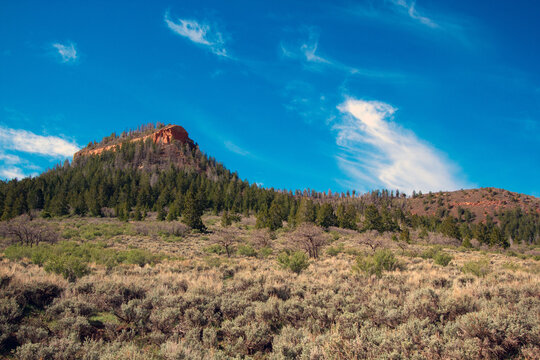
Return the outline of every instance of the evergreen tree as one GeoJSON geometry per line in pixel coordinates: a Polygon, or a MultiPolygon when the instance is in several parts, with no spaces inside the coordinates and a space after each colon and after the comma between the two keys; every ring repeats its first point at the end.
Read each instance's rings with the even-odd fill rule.
{"type": "Polygon", "coordinates": [[[490,245],[496,245],[501,246],[507,249],[510,245],[507,238],[505,237],[498,226],[493,226],[490,236],[490,245]]]}
{"type": "Polygon", "coordinates": [[[380,233],[384,232],[384,228],[382,223],[382,219],[378,210],[374,205],[370,205],[366,208],[364,216],[365,216],[362,230],[375,230],[380,233]]]}
{"type": "Polygon", "coordinates": [[[411,242],[410,237],[410,233],[408,228],[405,228],[401,231],[399,240],[403,242],[409,243],[411,242]]]}
{"type": "Polygon", "coordinates": [[[157,220],[159,221],[163,221],[165,220],[167,216],[167,212],[166,212],[164,207],[160,207],[157,214],[157,220]]]}
{"type": "Polygon", "coordinates": [[[169,221],[173,221],[177,220],[180,215],[177,207],[177,203],[175,202],[173,202],[169,207],[168,213],[166,217],[166,220],[169,221]]]}
{"type": "Polygon", "coordinates": [[[452,238],[459,239],[461,238],[461,236],[458,228],[456,224],[456,219],[450,216],[446,216],[443,221],[439,227],[439,231],[443,234],[452,238]]]}
{"type": "Polygon", "coordinates": [[[296,217],[296,224],[309,223],[314,223],[316,219],[316,212],[315,207],[312,200],[308,198],[303,197],[300,202],[297,212],[296,217]]]}
{"type": "Polygon", "coordinates": [[[202,208],[200,202],[190,190],[186,195],[182,220],[186,225],[193,229],[196,229],[205,232],[206,228],[201,219],[203,213],[202,208]]]}
{"type": "Polygon", "coordinates": [[[256,228],[260,229],[266,227],[269,221],[268,220],[269,215],[267,205],[266,207],[266,203],[259,211],[257,214],[256,224],[256,228]]]}
{"type": "Polygon", "coordinates": [[[221,221],[221,222],[222,227],[227,227],[231,225],[232,224],[232,220],[227,210],[224,210],[222,214],[221,221]]]}
{"type": "Polygon", "coordinates": [[[337,223],[339,227],[348,229],[357,230],[357,225],[356,223],[357,219],[357,211],[355,206],[351,204],[346,205],[340,204],[337,210],[337,223]]]}
{"type": "Polygon", "coordinates": [[[136,206],[135,210],[134,211],[132,216],[133,220],[137,221],[141,221],[143,218],[142,213],[139,206],[136,206]]]}
{"type": "Polygon", "coordinates": [[[317,224],[322,227],[327,228],[331,226],[335,226],[337,224],[337,220],[333,207],[330,203],[325,203],[321,205],[318,215],[317,220],[317,224]]]}
{"type": "Polygon", "coordinates": [[[273,201],[268,212],[268,215],[266,225],[271,231],[274,231],[282,227],[282,217],[280,205],[275,201],[273,201]]]}

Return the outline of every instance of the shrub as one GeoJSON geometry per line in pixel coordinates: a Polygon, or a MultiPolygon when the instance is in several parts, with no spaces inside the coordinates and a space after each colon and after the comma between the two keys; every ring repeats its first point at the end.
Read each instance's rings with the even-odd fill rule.
{"type": "Polygon", "coordinates": [[[444,252],[439,252],[433,257],[434,261],[437,265],[446,266],[450,263],[453,258],[452,256],[444,252]]]}
{"type": "Polygon", "coordinates": [[[140,249],[133,249],[125,252],[125,263],[138,265],[142,267],[147,264],[154,264],[158,260],[157,256],[147,251],[140,249]]]}
{"type": "Polygon", "coordinates": [[[481,259],[479,260],[466,262],[461,269],[463,273],[469,273],[473,274],[478,277],[485,277],[486,275],[490,273],[491,269],[490,268],[490,263],[488,259],[481,259]]]}
{"type": "Polygon", "coordinates": [[[237,253],[240,255],[251,257],[255,257],[257,256],[257,252],[256,251],[252,246],[248,245],[240,245],[239,247],[238,245],[237,253]]]}
{"type": "Polygon", "coordinates": [[[266,258],[272,254],[273,252],[272,248],[268,247],[262,247],[259,252],[259,256],[262,258],[266,258]]]}
{"type": "Polygon", "coordinates": [[[338,246],[332,246],[327,249],[326,252],[329,256],[336,256],[344,251],[344,247],[343,244],[339,244],[338,246]]]}
{"type": "Polygon", "coordinates": [[[438,245],[437,245],[430,247],[422,252],[420,255],[421,258],[426,259],[433,259],[442,249],[442,247],[438,245]]]}
{"type": "Polygon", "coordinates": [[[48,272],[53,272],[61,275],[69,281],[73,283],[76,279],[81,277],[90,273],[90,270],[85,262],[80,258],[75,256],[65,255],[60,256],[56,256],[50,259],[45,266],[45,270],[48,272]]]}
{"type": "Polygon", "coordinates": [[[292,271],[298,274],[308,267],[309,263],[308,257],[305,252],[300,251],[296,251],[291,253],[286,251],[280,254],[277,259],[278,263],[284,268],[290,269],[292,271]]]}
{"type": "Polygon", "coordinates": [[[373,255],[367,256],[361,256],[356,259],[356,263],[353,267],[353,271],[358,272],[364,272],[370,275],[374,275],[381,276],[383,271],[390,271],[398,269],[399,267],[398,261],[390,250],[386,249],[381,249],[376,251],[373,255]]]}
{"type": "Polygon", "coordinates": [[[214,244],[204,248],[204,251],[208,253],[221,255],[221,254],[225,253],[225,251],[223,247],[221,245],[217,244],[214,244]]]}

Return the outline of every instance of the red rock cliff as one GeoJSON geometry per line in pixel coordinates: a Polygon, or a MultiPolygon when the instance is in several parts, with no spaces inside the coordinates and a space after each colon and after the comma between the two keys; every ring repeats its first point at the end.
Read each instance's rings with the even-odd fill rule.
{"type": "MultiPolygon", "coordinates": [[[[170,125],[160,129],[149,135],[139,137],[129,140],[131,142],[144,141],[150,137],[154,143],[170,144],[174,140],[179,141],[183,143],[188,143],[193,145],[194,141],[190,139],[188,134],[186,130],[182,127],[177,125],[170,125]]],[[[80,156],[95,155],[101,154],[104,151],[113,150],[121,144],[112,144],[114,145],[109,145],[91,149],[83,149],[78,152],[74,154],[74,159],[80,156]]]]}

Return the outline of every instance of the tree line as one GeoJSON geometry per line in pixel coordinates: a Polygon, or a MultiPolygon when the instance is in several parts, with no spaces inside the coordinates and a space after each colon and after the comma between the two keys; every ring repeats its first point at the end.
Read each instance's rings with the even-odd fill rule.
{"type": "MultiPolygon", "coordinates": [[[[432,216],[419,216],[406,211],[407,196],[399,191],[377,190],[361,195],[354,191],[345,193],[319,192],[310,189],[291,191],[261,188],[255,184],[239,178],[238,174],[227,169],[213,158],[201,152],[198,146],[176,142],[169,145],[155,144],[149,139],[143,143],[124,141],[116,151],[105,151],[101,155],[79,157],[72,163],[66,162],[36,177],[0,182],[0,220],[8,220],[23,214],[39,211],[43,217],[74,215],[99,217],[104,215],[123,219],[143,220],[148,212],[156,212],[159,220],[183,220],[189,227],[205,230],[200,216],[206,211],[227,216],[257,215],[257,227],[275,230],[285,225],[293,227],[306,223],[316,224],[324,228],[335,226],[360,231],[399,232],[405,240],[410,229],[439,232],[467,243],[474,238],[484,244],[508,246],[510,239],[518,242],[537,243],[540,236],[539,214],[516,209],[497,214],[495,220],[488,216],[485,222],[474,223],[474,217],[466,210],[460,211],[457,219],[442,211],[432,216]]],[[[144,127],[139,131],[149,131],[144,127]]]]}

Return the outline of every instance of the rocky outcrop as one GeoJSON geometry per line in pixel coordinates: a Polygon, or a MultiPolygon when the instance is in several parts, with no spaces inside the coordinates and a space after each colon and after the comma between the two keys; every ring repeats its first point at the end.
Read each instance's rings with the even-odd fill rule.
{"type": "MultiPolygon", "coordinates": [[[[186,130],[182,127],[178,125],[170,125],[156,131],[151,134],[131,139],[128,141],[133,142],[144,141],[151,138],[154,143],[169,144],[174,141],[178,141],[182,143],[194,144],[193,140],[190,139],[186,130]]],[[[83,156],[98,155],[105,151],[114,150],[122,144],[120,143],[94,148],[85,148],[74,154],[74,159],[83,156]]]]}

